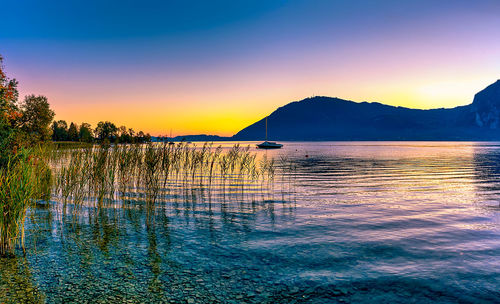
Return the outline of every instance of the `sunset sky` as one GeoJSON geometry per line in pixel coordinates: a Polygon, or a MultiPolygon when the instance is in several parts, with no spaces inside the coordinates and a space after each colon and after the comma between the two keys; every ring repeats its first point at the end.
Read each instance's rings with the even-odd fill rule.
{"type": "Polygon", "coordinates": [[[453,107],[470,103],[475,93],[500,78],[500,1],[380,1],[250,0],[194,1],[110,0],[34,1],[17,0],[2,2],[2,25],[0,29],[0,52],[5,58],[5,67],[9,76],[17,78],[22,96],[30,93],[47,95],[58,119],[95,124],[102,119],[157,135],[164,134],[206,134],[231,135],[289,102],[315,95],[323,95],[358,101],[373,101],[415,108],[453,107]]]}

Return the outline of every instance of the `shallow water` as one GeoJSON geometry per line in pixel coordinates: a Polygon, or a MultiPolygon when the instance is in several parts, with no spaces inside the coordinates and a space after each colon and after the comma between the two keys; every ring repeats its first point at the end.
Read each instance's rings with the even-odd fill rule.
{"type": "Polygon", "coordinates": [[[284,149],[273,151],[257,151],[279,159],[284,154],[289,160],[270,188],[257,185],[225,192],[205,189],[170,189],[153,209],[147,208],[138,193],[129,196],[129,200],[112,202],[101,208],[85,207],[78,212],[65,212],[60,203],[52,202],[49,207],[34,209],[27,225],[27,257],[3,258],[0,262],[0,302],[15,303],[109,303],[243,303],[328,303],[343,302],[366,303],[492,303],[500,300],[500,143],[390,142],[316,142],[312,143],[285,143],[284,149]]]}

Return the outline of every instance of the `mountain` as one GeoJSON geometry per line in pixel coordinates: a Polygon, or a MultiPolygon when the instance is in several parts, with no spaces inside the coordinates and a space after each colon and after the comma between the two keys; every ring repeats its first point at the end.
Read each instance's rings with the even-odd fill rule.
{"type": "Polygon", "coordinates": [[[172,138],[172,140],[176,142],[183,141],[200,141],[204,142],[221,141],[226,141],[231,140],[231,137],[223,137],[216,135],[209,135],[201,134],[199,135],[183,135],[172,138]]]}
{"type": "MultiPolygon", "coordinates": [[[[500,79],[483,90],[476,94],[471,104],[448,109],[442,108],[438,109],[424,110],[390,106],[375,102],[358,102],[328,97],[314,97],[290,103],[278,109],[268,116],[268,134],[270,140],[291,141],[324,140],[475,140],[500,140],[500,79]]],[[[265,136],[265,118],[243,129],[233,136],[232,140],[262,140],[265,136]]]]}

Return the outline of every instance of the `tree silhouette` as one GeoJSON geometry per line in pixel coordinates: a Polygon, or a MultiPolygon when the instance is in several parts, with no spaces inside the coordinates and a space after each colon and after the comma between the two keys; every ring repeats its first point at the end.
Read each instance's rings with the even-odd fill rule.
{"type": "Polygon", "coordinates": [[[72,121],[68,130],[68,140],[73,141],[79,141],[79,135],[78,126],[74,123],[72,121]]]}
{"type": "Polygon", "coordinates": [[[95,134],[97,138],[101,141],[106,140],[113,142],[115,141],[118,135],[118,129],[114,123],[108,121],[104,122],[100,121],[102,122],[99,122],[95,130],[95,134]]]}
{"type": "Polygon", "coordinates": [[[80,141],[89,143],[93,141],[93,137],[91,125],[87,123],[82,123],[80,127],[79,134],[79,139],[80,141]]]}
{"type": "Polygon", "coordinates": [[[52,125],[52,139],[55,141],[64,141],[68,140],[68,127],[66,121],[62,120],[58,120],[60,121],[54,121],[52,125]]]}
{"type": "Polygon", "coordinates": [[[21,124],[21,129],[29,135],[30,141],[43,141],[51,138],[52,131],[49,126],[55,114],[53,110],[51,110],[49,105],[48,100],[45,96],[40,96],[30,95],[26,96],[20,107],[22,111],[21,124]]]}

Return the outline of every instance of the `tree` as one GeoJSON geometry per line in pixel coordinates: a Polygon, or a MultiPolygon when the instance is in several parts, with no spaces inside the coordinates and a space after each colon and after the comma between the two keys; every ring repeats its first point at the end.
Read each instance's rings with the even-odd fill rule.
{"type": "Polygon", "coordinates": [[[32,142],[48,140],[51,136],[52,131],[49,126],[55,114],[50,108],[48,100],[45,96],[40,96],[30,95],[26,96],[20,107],[22,112],[21,123],[21,129],[29,135],[29,137],[32,142]]]}
{"type": "Polygon", "coordinates": [[[22,145],[22,135],[17,127],[22,114],[16,105],[18,97],[17,82],[15,79],[9,79],[4,72],[3,59],[0,54],[0,167],[4,166],[7,162],[9,155],[16,152],[18,148],[22,145]]]}
{"type": "Polygon", "coordinates": [[[151,142],[151,135],[149,133],[146,133],[145,137],[144,135],[144,142],[151,142]]]}
{"type": "Polygon", "coordinates": [[[93,137],[91,125],[87,123],[82,123],[80,127],[79,133],[79,137],[80,141],[89,143],[93,141],[93,137]]]}
{"type": "Polygon", "coordinates": [[[131,138],[126,127],[124,126],[122,126],[118,128],[119,134],[119,142],[122,143],[129,143],[131,142],[131,138]]]}
{"type": "Polygon", "coordinates": [[[74,123],[72,121],[68,130],[68,140],[73,141],[79,141],[79,135],[78,126],[74,123]]]}
{"type": "Polygon", "coordinates": [[[101,141],[106,140],[106,139],[112,142],[114,142],[117,137],[118,132],[118,128],[112,123],[108,121],[104,122],[100,121],[102,122],[99,122],[95,130],[95,134],[97,138],[101,141]]]}
{"type": "Polygon", "coordinates": [[[130,142],[133,143],[135,143],[136,142],[135,137],[135,131],[131,128],[128,129],[128,134],[130,138],[130,142]]]}
{"type": "Polygon", "coordinates": [[[0,120],[4,123],[11,123],[16,120],[20,118],[22,114],[19,111],[16,105],[18,98],[19,94],[17,88],[18,82],[14,79],[9,79],[6,75],[3,70],[3,58],[0,54],[0,120]]]}
{"type": "Polygon", "coordinates": [[[54,121],[52,125],[52,139],[55,141],[64,141],[68,140],[68,127],[66,121],[62,120],[58,120],[60,121],[54,121]]]}
{"type": "Polygon", "coordinates": [[[144,138],[145,134],[144,135],[143,131],[139,131],[137,134],[136,138],[136,142],[140,143],[144,142],[144,138]]]}

